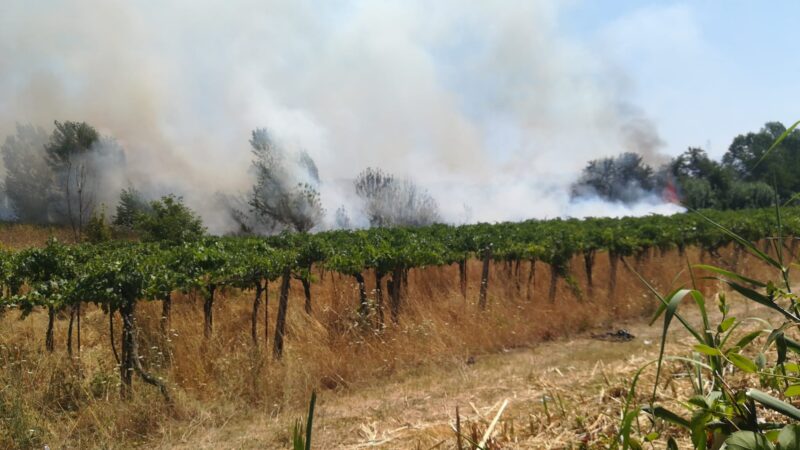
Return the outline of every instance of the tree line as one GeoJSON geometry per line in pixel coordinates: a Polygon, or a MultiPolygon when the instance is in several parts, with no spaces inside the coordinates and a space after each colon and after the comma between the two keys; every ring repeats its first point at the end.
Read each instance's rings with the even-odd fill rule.
{"type": "MultiPolygon", "coordinates": [[[[125,151],[113,137],[102,136],[93,126],[84,122],[56,121],[52,133],[30,125],[18,125],[15,134],[7,137],[0,148],[6,173],[0,188],[0,219],[33,224],[70,226],[77,240],[85,237],[89,230],[94,237],[112,231],[147,236],[153,234],[155,226],[171,226],[162,222],[170,218],[184,222],[190,232],[198,232],[203,225],[194,223],[199,217],[187,209],[181,196],[170,193],[153,194],[156,190],[149,186],[135,186],[127,179],[125,151]],[[114,229],[102,230],[104,221],[114,229]]],[[[253,160],[248,175],[254,181],[249,192],[216,194],[220,214],[228,214],[237,227],[236,234],[267,235],[287,230],[301,232],[322,229],[325,213],[320,196],[321,181],[318,168],[309,153],[280,141],[266,128],[253,130],[249,142],[253,160]]],[[[360,207],[360,211],[347,211],[343,205],[334,214],[336,228],[349,228],[356,226],[421,226],[440,221],[437,202],[427,191],[412,180],[399,178],[378,168],[366,168],[353,180],[352,189],[360,207]],[[351,219],[351,212],[365,218],[360,225],[351,219]]]]}
{"type": "MultiPolygon", "coordinates": [[[[0,188],[0,219],[29,223],[69,226],[79,240],[91,229],[94,238],[108,235],[112,231],[148,236],[159,221],[169,214],[186,222],[192,233],[201,230],[202,224],[189,223],[199,218],[186,208],[180,196],[156,191],[149,186],[133,186],[127,181],[125,151],[113,137],[101,135],[94,127],[84,122],[56,121],[51,132],[29,125],[18,125],[15,134],[8,136],[0,148],[6,173],[0,188]],[[107,221],[114,229],[103,229],[107,221]]],[[[656,169],[645,163],[641,155],[630,153],[590,161],[571,188],[572,198],[595,196],[606,200],[633,203],[647,196],[659,196],[692,208],[738,209],[770,206],[774,200],[776,188],[779,201],[786,201],[800,190],[800,180],[794,175],[800,167],[800,130],[794,130],[766,156],[769,146],[787,130],[780,122],[769,122],[759,131],[737,136],[720,161],[712,160],[702,148],[691,148],[656,169]]],[[[219,213],[230,215],[238,234],[267,235],[287,230],[301,232],[323,229],[325,214],[320,195],[321,180],[318,167],[307,151],[289,146],[265,128],[253,130],[249,142],[253,158],[249,175],[254,182],[249,192],[218,193],[219,213]]],[[[399,178],[378,168],[368,167],[356,176],[352,185],[353,194],[358,200],[358,211],[348,211],[343,205],[336,210],[327,226],[337,228],[396,226],[423,226],[441,221],[437,202],[429,192],[410,179],[399,178]],[[353,220],[350,214],[357,214],[361,221],[353,220]]]]}
{"type": "Polygon", "coordinates": [[[596,196],[606,200],[632,203],[648,196],[664,197],[694,209],[712,208],[725,209],[757,208],[773,205],[777,194],[778,200],[784,202],[800,191],[800,178],[796,176],[800,168],[800,130],[796,129],[786,135],[779,145],[767,153],[773,143],[788,130],[781,122],[769,122],[757,132],[752,132],[735,137],[720,161],[712,160],[703,148],[692,147],[656,169],[645,163],[641,155],[634,153],[624,153],[614,157],[597,159],[589,162],[578,179],[572,186],[571,194],[574,198],[590,196],[596,196]]]}

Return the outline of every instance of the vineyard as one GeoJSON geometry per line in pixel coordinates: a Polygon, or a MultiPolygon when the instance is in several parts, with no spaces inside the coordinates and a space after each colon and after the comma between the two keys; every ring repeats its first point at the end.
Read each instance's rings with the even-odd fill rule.
{"type": "MultiPolygon", "coordinates": [[[[278,413],[301,406],[312,388],[336,390],[435,361],[464,361],[479,353],[529,345],[558,336],[567,336],[652,312],[656,304],[646,297],[638,275],[665,289],[675,284],[674,276],[690,263],[706,261],[755,274],[758,265],[746,263],[746,248],[714,224],[722,224],[749,242],[761,241],[766,249],[781,241],[773,236],[794,236],[800,233],[800,210],[784,209],[781,232],[777,231],[773,210],[719,211],[639,218],[531,221],[512,223],[336,231],[313,234],[289,233],[266,238],[212,237],[184,243],[115,241],[102,244],[66,244],[52,238],[40,245],[0,251],[0,282],[2,289],[0,348],[0,376],[7,387],[0,406],[4,422],[0,442],[39,444],[56,435],[66,447],[99,440],[110,446],[125,446],[132,433],[136,442],[148,442],[170,423],[183,428],[184,418],[208,415],[209,402],[218,398],[221,410],[241,404],[278,413]],[[137,379],[153,388],[135,389],[137,379]]],[[[794,255],[796,240],[786,238],[784,246],[794,255]]],[[[15,242],[14,233],[5,228],[10,243],[15,242]]]]}
{"type": "MultiPolygon", "coordinates": [[[[517,290],[530,299],[538,266],[549,280],[548,300],[555,301],[560,279],[576,298],[593,297],[597,282],[592,272],[599,254],[608,258],[607,296],[614,297],[620,262],[628,258],[636,264],[656,251],[662,254],[675,248],[681,255],[687,247],[698,247],[703,254],[714,255],[733,241],[714,224],[722,224],[746,240],[757,241],[772,235],[774,218],[772,210],[751,210],[735,212],[710,212],[638,218],[534,221],[456,226],[439,225],[415,229],[377,229],[306,234],[286,234],[265,238],[207,238],[197,242],[174,244],[117,242],[99,245],[65,245],[51,239],[44,247],[0,252],[0,279],[3,309],[20,309],[23,318],[35,309],[47,310],[46,350],[54,352],[54,319],[61,311],[69,312],[68,353],[81,344],[81,308],[92,303],[108,314],[111,347],[118,364],[123,396],[129,396],[134,372],[146,382],[157,386],[169,401],[167,384],[144,370],[137,350],[135,308],[140,301],[161,302],[160,327],[165,334],[171,327],[172,297],[177,293],[192,294],[203,299],[203,336],[208,339],[214,332],[215,301],[226,288],[252,291],[251,338],[257,345],[262,303],[268,303],[268,283],[278,283],[278,301],[271,346],[274,360],[284,356],[289,290],[293,279],[302,283],[305,313],[314,313],[311,284],[331,273],[352,278],[358,288],[352,306],[360,327],[379,332],[401,320],[410,270],[434,266],[458,266],[458,285],[464,298],[481,310],[487,309],[490,263],[506,265],[517,290]],[[473,258],[481,261],[480,279],[468,279],[467,262],[473,258]],[[121,337],[117,346],[113,329],[115,313],[122,321],[121,337]],[[467,285],[475,282],[479,286],[477,299],[467,298],[467,285]],[[575,257],[583,261],[582,268],[570,267],[575,257]],[[579,270],[585,277],[585,282],[578,281],[579,270]],[[372,273],[368,287],[365,273],[372,273]]],[[[782,232],[790,236],[800,234],[800,216],[797,209],[786,209],[782,232]]],[[[269,310],[265,307],[264,324],[269,330],[269,310]]]]}

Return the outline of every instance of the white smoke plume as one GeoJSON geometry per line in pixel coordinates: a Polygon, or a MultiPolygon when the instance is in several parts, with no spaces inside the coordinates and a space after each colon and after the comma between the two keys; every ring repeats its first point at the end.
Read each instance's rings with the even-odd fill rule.
{"type": "Polygon", "coordinates": [[[663,142],[644,113],[633,107],[618,73],[580,41],[569,37],[559,26],[562,2],[363,1],[344,0],[331,2],[254,0],[173,2],[110,0],[7,0],[0,4],[0,137],[14,132],[16,122],[47,126],[54,120],[84,120],[117,139],[126,150],[127,169],[120,186],[130,183],[151,194],[175,192],[201,213],[212,231],[222,232],[233,226],[214,199],[216,193],[246,192],[251,186],[249,135],[254,128],[268,127],[282,140],[309,152],[320,169],[323,202],[332,223],[335,211],[343,204],[350,212],[359,210],[348,182],[366,167],[381,167],[401,177],[411,177],[436,197],[445,219],[453,222],[509,220],[570,215],[636,214],[677,209],[649,203],[621,209],[596,202],[570,203],[568,187],[587,160],[631,150],[655,156],[663,142]]]}

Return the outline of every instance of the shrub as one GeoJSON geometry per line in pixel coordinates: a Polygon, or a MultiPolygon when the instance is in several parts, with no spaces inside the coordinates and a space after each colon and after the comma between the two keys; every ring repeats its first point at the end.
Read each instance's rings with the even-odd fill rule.
{"type": "Polygon", "coordinates": [[[761,208],[771,206],[774,202],[775,194],[773,190],[767,183],[761,182],[735,182],[731,187],[728,200],[728,207],[732,209],[753,208],[761,208]]]}
{"type": "Polygon", "coordinates": [[[134,224],[134,229],[144,241],[162,241],[179,242],[196,240],[202,237],[206,230],[199,216],[186,206],[184,204],[181,197],[177,197],[172,194],[150,203],[150,212],[137,215],[134,224]]]}
{"type": "Polygon", "coordinates": [[[111,240],[113,237],[112,229],[106,221],[105,216],[105,208],[101,207],[99,212],[96,211],[91,217],[86,227],[86,240],[91,243],[96,243],[105,242],[111,240]]]}

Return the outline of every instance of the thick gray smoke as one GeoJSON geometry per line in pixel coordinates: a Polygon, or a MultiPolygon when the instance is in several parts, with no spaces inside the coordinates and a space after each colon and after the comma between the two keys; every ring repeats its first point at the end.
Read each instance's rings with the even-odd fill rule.
{"type": "Polygon", "coordinates": [[[655,156],[662,142],[653,126],[631,103],[614,70],[579,41],[564,34],[559,27],[560,2],[362,1],[311,2],[258,0],[174,2],[107,0],[4,1],[0,7],[0,137],[14,133],[16,123],[49,126],[53,120],[88,121],[103,134],[114,136],[126,150],[127,169],[119,186],[131,183],[150,196],[174,191],[201,213],[212,231],[223,231],[234,226],[227,213],[222,215],[216,193],[237,194],[251,189],[249,136],[252,129],[267,126],[282,140],[307,151],[320,168],[321,198],[332,224],[338,207],[359,211],[350,181],[365,167],[382,167],[401,177],[411,177],[438,199],[444,220],[511,220],[531,217],[641,213],[672,208],[648,204],[625,207],[584,200],[581,204],[570,203],[568,186],[588,160],[629,150],[655,156]]]}
{"type": "Polygon", "coordinates": [[[6,171],[0,191],[5,199],[0,205],[0,218],[39,224],[67,223],[79,229],[88,222],[94,211],[102,205],[114,205],[126,174],[124,151],[113,138],[98,135],[89,127],[81,140],[74,135],[64,136],[77,128],[70,124],[61,124],[61,129],[50,131],[28,125],[18,125],[14,134],[7,136],[0,146],[0,156],[6,171]]]}
{"type": "MultiPolygon", "coordinates": [[[[392,175],[379,169],[369,168],[357,176],[354,185],[356,193],[363,203],[363,210],[358,212],[368,221],[362,226],[381,227],[399,226],[416,227],[425,226],[440,222],[438,203],[427,191],[419,187],[411,179],[397,179],[392,175]]],[[[336,222],[344,222],[338,218],[336,222]]]]}

